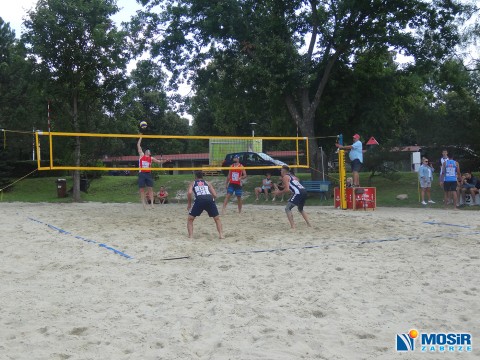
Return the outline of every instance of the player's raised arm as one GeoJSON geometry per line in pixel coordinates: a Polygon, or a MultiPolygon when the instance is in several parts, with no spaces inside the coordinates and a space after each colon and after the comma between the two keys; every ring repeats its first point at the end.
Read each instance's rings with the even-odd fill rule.
{"type": "Polygon", "coordinates": [[[144,155],[143,151],[141,147],[142,137],[140,137],[137,143],[137,149],[140,156],[143,156],[144,155]]]}
{"type": "Polygon", "coordinates": [[[156,158],[152,156],[152,161],[158,164],[162,164],[162,161],[157,159],[156,158]]]}

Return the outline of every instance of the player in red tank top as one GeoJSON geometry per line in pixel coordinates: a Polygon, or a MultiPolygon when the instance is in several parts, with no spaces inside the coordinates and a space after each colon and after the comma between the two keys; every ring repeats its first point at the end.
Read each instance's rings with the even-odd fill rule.
{"type": "Polygon", "coordinates": [[[162,162],[151,156],[151,152],[147,149],[144,153],[141,147],[142,138],[140,137],[137,143],[137,148],[139,155],[139,172],[138,183],[141,199],[142,204],[145,210],[147,204],[146,200],[145,187],[147,188],[147,192],[151,203],[151,208],[154,208],[153,185],[154,185],[152,176],[151,175],[151,166],[152,162],[159,163],[162,162]]]}

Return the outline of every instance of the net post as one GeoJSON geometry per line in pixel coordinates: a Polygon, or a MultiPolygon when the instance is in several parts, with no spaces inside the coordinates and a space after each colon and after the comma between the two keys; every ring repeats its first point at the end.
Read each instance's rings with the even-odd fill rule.
{"type": "Polygon", "coordinates": [[[299,144],[298,137],[295,142],[296,142],[296,165],[299,165],[299,144]]]}
{"type": "MultiPolygon", "coordinates": [[[[309,147],[309,139],[308,137],[304,137],[305,141],[306,141],[305,146],[306,144],[306,159],[307,167],[310,168],[310,164],[309,147]]],[[[298,148],[297,150],[297,157],[298,155],[298,148]]]]}
{"type": "Polygon", "coordinates": [[[37,168],[39,168],[41,167],[40,150],[39,133],[39,131],[36,131],[35,134],[35,143],[37,158],[37,168]]]}
{"type": "Polygon", "coordinates": [[[340,203],[340,208],[345,210],[346,208],[347,210],[346,191],[346,180],[345,159],[345,151],[343,150],[339,150],[338,152],[339,174],[339,181],[340,203]]]}
{"type": "Polygon", "coordinates": [[[50,163],[50,169],[53,169],[53,148],[52,133],[53,132],[49,131],[49,141],[50,163]]]}

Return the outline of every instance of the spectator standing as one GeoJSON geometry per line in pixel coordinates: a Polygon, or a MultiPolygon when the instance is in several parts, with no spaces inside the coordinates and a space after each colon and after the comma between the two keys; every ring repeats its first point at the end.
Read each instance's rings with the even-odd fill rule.
{"type": "Polygon", "coordinates": [[[440,168],[439,183],[442,188],[443,186],[443,181],[442,183],[443,175],[443,165],[448,159],[448,151],[445,149],[443,149],[442,152],[442,156],[440,159],[440,168]]]}
{"type": "Polygon", "coordinates": [[[453,155],[449,155],[447,160],[443,163],[442,168],[441,184],[443,185],[444,190],[445,194],[444,199],[444,207],[447,208],[449,198],[453,197],[453,203],[454,209],[458,209],[457,186],[458,182],[461,181],[461,177],[460,168],[458,162],[453,159],[453,155]]]}
{"type": "Polygon", "coordinates": [[[422,163],[419,169],[418,174],[421,191],[421,205],[427,205],[427,202],[425,202],[425,192],[428,198],[428,203],[434,204],[435,203],[431,198],[431,186],[433,179],[433,168],[429,165],[429,159],[423,158],[422,163]]]}

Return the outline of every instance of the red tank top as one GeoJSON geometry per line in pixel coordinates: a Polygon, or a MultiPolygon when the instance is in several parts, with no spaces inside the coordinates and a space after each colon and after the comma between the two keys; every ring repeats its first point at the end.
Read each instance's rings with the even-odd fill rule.
{"type": "Polygon", "coordinates": [[[141,168],[142,169],[138,172],[151,172],[150,167],[151,169],[152,160],[151,156],[149,156],[143,155],[139,160],[139,168],[141,168]]]}
{"type": "Polygon", "coordinates": [[[233,169],[231,169],[230,172],[229,182],[230,184],[234,184],[241,185],[241,175],[243,171],[243,166],[240,164],[237,165],[233,164],[231,166],[232,168],[236,168],[239,170],[233,169]]]}

